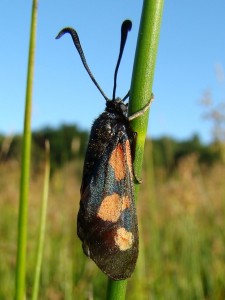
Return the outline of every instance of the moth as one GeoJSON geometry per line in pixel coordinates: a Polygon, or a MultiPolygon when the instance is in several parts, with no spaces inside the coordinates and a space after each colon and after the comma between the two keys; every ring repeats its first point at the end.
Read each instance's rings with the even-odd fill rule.
{"type": "Polygon", "coordinates": [[[134,270],[138,256],[138,247],[139,241],[137,219],[134,197],[134,183],[135,177],[133,169],[134,153],[136,134],[132,129],[129,121],[143,114],[149,107],[151,101],[141,110],[128,117],[128,105],[124,102],[129,96],[129,91],[124,98],[116,98],[117,75],[124,48],[129,30],[131,30],[132,24],[130,20],[125,20],[121,27],[121,36],[120,49],[114,75],[114,83],[112,99],[110,100],[105,94],[95,79],[88,65],[81,46],[77,32],[72,28],[68,27],[61,30],[56,38],[58,39],[66,33],[70,34],[84,66],[92,80],[106,101],[106,106],[105,110],[94,122],[91,130],[84,163],[82,182],[80,191],[81,197],[80,202],[80,206],[77,219],[77,233],[82,243],[84,253],[93,260],[102,271],[109,277],[114,280],[123,280],[129,278],[134,270]]]}

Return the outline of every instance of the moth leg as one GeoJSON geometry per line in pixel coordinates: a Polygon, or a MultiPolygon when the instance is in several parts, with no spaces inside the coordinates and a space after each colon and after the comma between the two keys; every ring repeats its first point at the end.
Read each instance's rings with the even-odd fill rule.
{"type": "Polygon", "coordinates": [[[131,147],[132,164],[132,169],[135,183],[140,184],[142,183],[142,179],[138,178],[139,177],[135,174],[133,162],[134,162],[135,155],[135,151],[137,138],[137,132],[133,132],[133,137],[131,147]]]}
{"type": "Polygon", "coordinates": [[[151,97],[148,103],[140,110],[128,117],[129,122],[130,121],[144,114],[149,108],[151,104],[154,99],[154,96],[152,92],[151,97]]]}
{"type": "Polygon", "coordinates": [[[142,182],[142,179],[138,178],[134,172],[135,171],[133,171],[135,182],[136,183],[138,184],[142,184],[143,180],[142,182]]]}

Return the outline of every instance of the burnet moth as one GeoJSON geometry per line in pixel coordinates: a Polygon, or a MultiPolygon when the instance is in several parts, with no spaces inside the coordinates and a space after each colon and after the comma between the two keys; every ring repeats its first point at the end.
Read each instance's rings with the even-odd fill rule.
{"type": "Polygon", "coordinates": [[[123,103],[129,96],[129,91],[124,98],[116,98],[116,88],[117,74],[122,56],[128,33],[132,26],[131,21],[125,20],[121,27],[121,41],[119,54],[114,76],[114,84],[112,100],[107,97],[102,90],[91,72],[85,58],[79,39],[77,32],[71,28],[65,28],[59,32],[56,38],[58,39],[66,33],[70,34],[84,66],[92,80],[106,101],[106,106],[105,110],[94,122],[91,131],[84,164],[82,182],[80,191],[81,195],[80,204],[77,220],[77,233],[82,243],[84,253],[93,260],[102,271],[109,277],[114,280],[123,280],[129,278],[133,272],[135,267],[138,255],[138,243],[139,245],[137,218],[134,197],[134,186],[133,182],[135,178],[133,170],[134,152],[136,133],[132,131],[130,124],[130,120],[139,117],[149,108],[151,100],[142,110],[128,117],[128,104],[123,103]]]}

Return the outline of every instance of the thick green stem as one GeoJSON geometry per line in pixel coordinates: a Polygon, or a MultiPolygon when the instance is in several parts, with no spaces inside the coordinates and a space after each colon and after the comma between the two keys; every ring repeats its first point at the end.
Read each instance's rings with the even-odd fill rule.
{"type": "MultiPolygon", "coordinates": [[[[154,74],[158,45],[161,21],[163,8],[164,0],[145,0],[143,6],[141,21],[139,31],[138,40],[135,57],[130,93],[129,110],[129,114],[131,115],[135,112],[141,109],[150,101],[151,97],[154,74]]],[[[148,123],[148,113],[145,114],[131,121],[132,130],[138,133],[135,154],[134,170],[137,177],[141,179],[141,173],[145,141],[148,123]]]]}
{"type": "Polygon", "coordinates": [[[27,82],[26,97],[25,112],[24,123],[23,142],[22,149],[21,168],[20,191],[19,213],[18,220],[18,230],[17,253],[16,278],[15,283],[15,300],[21,300],[25,299],[25,287],[26,265],[26,257],[27,235],[27,227],[28,205],[29,182],[30,172],[30,163],[31,141],[31,119],[32,97],[34,70],[35,45],[36,35],[37,11],[37,0],[33,0],[32,11],[31,28],[30,35],[29,58],[28,63],[27,82]]]}
{"type": "MultiPolygon", "coordinates": [[[[129,106],[129,116],[140,110],[150,101],[151,97],[154,74],[158,44],[160,29],[163,8],[164,0],[144,0],[143,6],[136,51],[133,72],[131,84],[129,106]]],[[[146,136],[148,121],[148,113],[145,114],[131,121],[131,125],[134,132],[137,132],[137,138],[135,154],[134,170],[137,178],[141,178],[141,173],[143,158],[145,138],[146,136]]],[[[126,289],[126,281],[115,281],[109,280],[108,285],[107,299],[125,299],[126,289]]],[[[135,191],[137,201],[137,195],[138,189],[136,184],[135,191]]]]}
{"type": "Polygon", "coordinates": [[[108,282],[107,299],[108,300],[121,300],[125,299],[127,283],[127,280],[117,281],[116,281],[109,279],[108,282]]]}

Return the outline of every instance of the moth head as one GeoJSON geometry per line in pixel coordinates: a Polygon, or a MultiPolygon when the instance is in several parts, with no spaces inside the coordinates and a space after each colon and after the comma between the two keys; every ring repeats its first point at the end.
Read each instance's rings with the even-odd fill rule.
{"type": "Polygon", "coordinates": [[[115,100],[111,100],[106,102],[106,111],[110,112],[117,113],[126,117],[127,117],[128,109],[128,104],[125,104],[121,98],[116,98],[115,100]]]}

